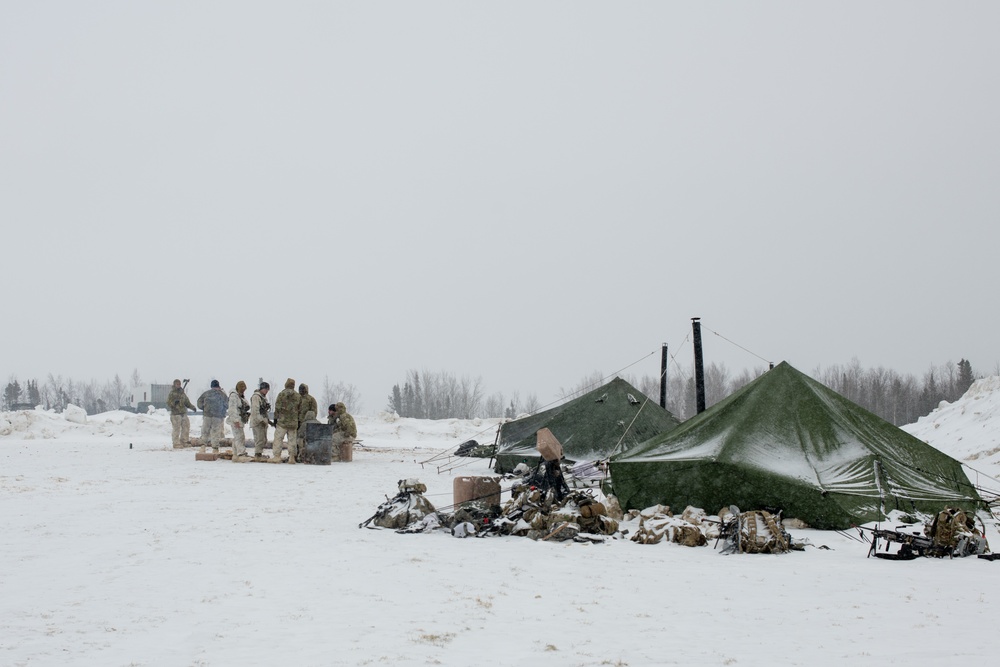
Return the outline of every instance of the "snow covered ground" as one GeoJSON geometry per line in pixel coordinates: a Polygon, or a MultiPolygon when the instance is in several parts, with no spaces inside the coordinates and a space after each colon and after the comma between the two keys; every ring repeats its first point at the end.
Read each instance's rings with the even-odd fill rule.
{"type": "MultiPolygon", "coordinates": [[[[0,414],[0,665],[607,665],[774,665],[997,664],[1000,652],[994,635],[1000,615],[1000,563],[977,559],[894,561],[866,559],[867,545],[835,532],[792,530],[793,537],[813,543],[806,551],[777,556],[723,556],[713,549],[616,541],[600,544],[534,542],[523,538],[456,539],[443,532],[415,536],[358,528],[404,477],[426,482],[430,500],[439,507],[451,505],[454,476],[490,474],[485,459],[422,462],[469,439],[492,443],[496,421],[429,421],[357,416],[361,446],[350,463],[321,466],[196,462],[193,451],[170,448],[168,416],[116,412],[92,417],[36,411],[0,414]]],[[[1000,378],[977,383],[966,397],[906,429],[996,478],[1000,378]]],[[[998,548],[1000,533],[987,536],[998,548]]]]}

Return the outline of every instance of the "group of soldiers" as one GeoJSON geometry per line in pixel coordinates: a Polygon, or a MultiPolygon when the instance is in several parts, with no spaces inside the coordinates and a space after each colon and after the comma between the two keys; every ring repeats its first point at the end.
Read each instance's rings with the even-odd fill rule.
{"type": "MultiPolygon", "coordinates": [[[[248,402],[245,397],[246,383],[241,380],[227,397],[218,380],[212,380],[210,388],[197,399],[197,406],[191,403],[180,380],[175,378],[166,402],[171,415],[173,447],[180,447],[190,443],[190,426],[187,411],[203,410],[201,452],[206,452],[209,446],[217,455],[223,436],[223,425],[227,420],[233,432],[233,462],[261,461],[296,464],[299,452],[305,449],[306,423],[317,421],[317,400],[310,395],[308,386],[304,383],[295,388],[295,381],[289,377],[275,400],[273,421],[270,416],[271,406],[267,398],[270,388],[269,383],[261,381],[248,402]],[[275,428],[271,458],[264,459],[264,453],[269,425],[275,428]],[[244,428],[248,424],[253,434],[254,455],[252,459],[247,453],[244,428]],[[289,455],[286,461],[281,455],[286,442],[289,455]]],[[[342,401],[328,407],[328,423],[333,425],[333,450],[352,444],[357,435],[356,423],[342,401]]]]}

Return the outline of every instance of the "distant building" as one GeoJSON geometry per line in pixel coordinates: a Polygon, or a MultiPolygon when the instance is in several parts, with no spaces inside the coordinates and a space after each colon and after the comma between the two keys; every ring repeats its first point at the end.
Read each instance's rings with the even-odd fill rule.
{"type": "Polygon", "coordinates": [[[172,388],[172,384],[152,384],[150,387],[150,403],[158,409],[167,409],[167,398],[172,388]]]}
{"type": "Polygon", "coordinates": [[[151,384],[149,393],[143,392],[142,399],[136,403],[135,411],[139,413],[146,413],[150,407],[158,409],[166,409],[168,396],[172,388],[172,384],[151,384]]]}

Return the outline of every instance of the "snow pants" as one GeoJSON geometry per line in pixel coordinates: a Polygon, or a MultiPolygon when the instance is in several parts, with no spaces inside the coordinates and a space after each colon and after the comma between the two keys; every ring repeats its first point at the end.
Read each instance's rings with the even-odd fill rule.
{"type": "Polygon", "coordinates": [[[272,456],[280,458],[284,439],[287,435],[287,447],[291,458],[297,458],[297,429],[284,427],[279,424],[275,428],[275,432],[273,442],[273,452],[272,456]]]}
{"type": "Polygon", "coordinates": [[[251,427],[254,439],[254,453],[255,457],[262,457],[264,449],[266,445],[266,439],[268,427],[268,423],[259,423],[261,424],[256,424],[251,427]]]}
{"type": "Polygon", "coordinates": [[[201,433],[202,445],[210,445],[214,449],[218,449],[223,437],[223,418],[219,417],[212,417],[204,416],[201,433]]]}
{"type": "Polygon", "coordinates": [[[246,451],[245,443],[246,441],[244,429],[242,423],[238,423],[229,422],[233,433],[233,456],[235,457],[244,455],[246,451]]]}
{"type": "Polygon", "coordinates": [[[297,436],[298,451],[304,451],[306,435],[306,428],[305,424],[309,422],[317,422],[316,417],[316,413],[310,409],[304,416],[304,420],[298,423],[297,436]]]}
{"type": "Polygon", "coordinates": [[[172,446],[179,447],[190,443],[190,421],[187,414],[171,414],[172,436],[172,446]]]}

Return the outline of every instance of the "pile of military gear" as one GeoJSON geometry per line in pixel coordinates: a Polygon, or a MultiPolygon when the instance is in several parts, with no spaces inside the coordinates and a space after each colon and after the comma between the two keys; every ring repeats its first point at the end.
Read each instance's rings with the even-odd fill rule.
{"type": "Polygon", "coordinates": [[[496,445],[481,445],[476,440],[472,439],[460,444],[454,453],[455,456],[481,458],[492,458],[496,451],[496,445]]]}
{"type": "Polygon", "coordinates": [[[598,501],[591,491],[573,491],[558,500],[554,490],[547,491],[522,483],[512,490],[512,499],[502,507],[493,503],[491,498],[478,498],[459,503],[453,515],[437,510],[424,496],[427,487],[414,478],[399,481],[397,495],[381,504],[373,516],[361,523],[359,527],[391,528],[400,533],[425,533],[440,529],[449,530],[454,537],[505,535],[527,537],[537,540],[573,540],[579,542],[599,542],[618,533],[621,510],[613,500],[606,503],[598,501]]]}
{"type": "MultiPolygon", "coordinates": [[[[399,533],[425,533],[440,529],[450,530],[455,537],[475,536],[484,532],[483,526],[488,526],[491,520],[500,515],[500,507],[492,502],[492,494],[457,503],[453,514],[437,510],[423,494],[427,491],[426,485],[415,479],[406,479],[398,481],[398,494],[392,498],[388,498],[377,509],[375,514],[360,524],[359,528],[364,527],[393,529],[399,533]]],[[[495,493],[499,497],[499,487],[495,493]]]]}
{"type": "Polygon", "coordinates": [[[699,508],[687,507],[680,517],[675,517],[668,506],[657,505],[641,510],[629,510],[627,521],[639,521],[630,539],[640,544],[675,543],[687,546],[706,546],[708,539],[719,536],[718,524],[708,521],[705,511],[699,508]]]}
{"type": "Polygon", "coordinates": [[[426,485],[415,479],[399,480],[397,495],[381,504],[374,515],[360,524],[359,528],[368,526],[373,523],[375,527],[400,530],[407,529],[406,532],[426,532],[439,526],[435,508],[423,495],[427,490],[426,485]]]}
{"type": "Polygon", "coordinates": [[[580,542],[596,542],[618,534],[621,513],[614,502],[606,504],[597,500],[590,491],[571,491],[559,499],[554,490],[544,491],[537,487],[522,484],[512,489],[512,499],[505,504],[498,518],[482,528],[485,533],[526,537],[535,540],[572,540],[580,542]]]}
{"type": "Polygon", "coordinates": [[[475,536],[489,532],[493,521],[499,516],[500,510],[499,506],[491,505],[483,500],[474,500],[462,503],[451,516],[445,516],[444,522],[446,527],[450,528],[452,535],[458,537],[466,537],[475,536]]]}
{"type": "Polygon", "coordinates": [[[486,525],[500,515],[501,489],[499,477],[461,476],[453,479],[454,515],[446,523],[451,526],[453,535],[464,537],[479,532],[478,527],[486,525]],[[456,525],[465,523],[472,525],[461,528],[459,532],[464,534],[456,534],[456,525]]]}
{"type": "Polygon", "coordinates": [[[804,550],[804,544],[794,543],[782,524],[781,513],[773,514],[764,510],[742,512],[735,505],[720,511],[719,516],[721,527],[719,537],[724,543],[721,553],[725,554],[738,553],[767,553],[771,554],[786,553],[791,550],[804,550]]]}
{"type": "Polygon", "coordinates": [[[911,560],[919,557],[950,558],[978,555],[993,560],[987,556],[989,548],[983,532],[975,524],[974,516],[958,508],[945,508],[922,526],[918,524],[900,525],[895,529],[869,528],[863,527],[858,530],[864,538],[866,530],[871,534],[870,548],[867,556],[893,560],[911,560]],[[889,551],[892,544],[899,544],[899,549],[893,553],[889,551]],[[879,539],[885,543],[885,551],[879,552],[879,539]]]}

